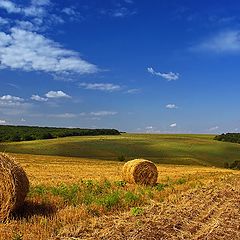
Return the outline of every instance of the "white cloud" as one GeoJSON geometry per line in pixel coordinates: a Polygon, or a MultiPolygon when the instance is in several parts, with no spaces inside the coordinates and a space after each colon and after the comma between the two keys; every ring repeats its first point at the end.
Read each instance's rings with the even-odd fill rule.
{"type": "Polygon", "coordinates": [[[68,16],[71,21],[78,21],[84,19],[84,18],[80,13],[74,6],[69,6],[71,7],[67,7],[61,10],[63,11],[60,11],[66,15],[64,16],[68,16]]]}
{"type": "Polygon", "coordinates": [[[178,80],[180,75],[179,73],[172,73],[174,72],[164,73],[156,72],[152,67],[148,67],[147,70],[147,71],[153,75],[159,76],[167,80],[167,81],[178,80]]]}
{"type": "Polygon", "coordinates": [[[168,104],[167,103],[166,108],[171,109],[177,109],[178,107],[174,104],[168,104]]]}
{"type": "Polygon", "coordinates": [[[146,129],[148,130],[152,130],[153,128],[153,126],[147,126],[146,129]]]}
{"type": "Polygon", "coordinates": [[[0,68],[20,69],[26,71],[41,71],[49,73],[54,73],[58,74],[71,73],[84,74],[95,73],[99,70],[96,66],[80,58],[79,54],[77,52],[65,49],[59,44],[47,38],[42,35],[29,31],[17,28],[12,28],[9,34],[3,33],[5,32],[0,32],[0,68]]]}
{"type": "Polygon", "coordinates": [[[9,13],[20,13],[22,11],[20,7],[16,6],[16,4],[8,0],[0,0],[0,8],[4,9],[9,13]]]}
{"type": "Polygon", "coordinates": [[[5,95],[1,97],[0,96],[0,100],[7,101],[21,101],[25,100],[22,98],[10,95],[5,95]]]}
{"type": "Polygon", "coordinates": [[[0,120],[0,124],[6,124],[6,121],[4,120],[0,120]]]}
{"type": "Polygon", "coordinates": [[[209,131],[215,131],[219,129],[219,127],[218,126],[214,126],[214,127],[209,128],[209,131]]]}
{"type": "Polygon", "coordinates": [[[65,8],[61,11],[64,13],[68,15],[69,15],[73,16],[77,14],[77,13],[73,7],[69,7],[65,8]]]}
{"type": "Polygon", "coordinates": [[[141,92],[141,89],[134,88],[136,89],[130,89],[126,91],[126,93],[131,94],[136,94],[141,92]]]}
{"type": "Polygon", "coordinates": [[[16,96],[9,95],[5,95],[0,97],[0,108],[1,114],[8,115],[12,115],[10,116],[16,115],[20,115],[24,114],[29,111],[30,108],[31,110],[32,105],[24,100],[23,98],[16,96]]]}
{"type": "Polygon", "coordinates": [[[1,17],[0,18],[0,25],[4,25],[8,24],[8,21],[5,19],[1,17]]]}
{"type": "Polygon", "coordinates": [[[80,87],[84,87],[85,89],[94,90],[109,91],[109,92],[116,91],[121,89],[121,86],[110,83],[80,83],[79,85],[80,87]]]}
{"type": "Polygon", "coordinates": [[[90,115],[97,116],[112,116],[117,114],[117,112],[113,111],[100,111],[96,112],[91,112],[90,115]]]}
{"type": "Polygon", "coordinates": [[[196,46],[191,48],[191,50],[198,51],[210,51],[218,53],[231,53],[240,52],[240,30],[230,30],[228,31],[224,31],[219,33],[212,37],[211,37],[200,44],[196,46]]]}
{"type": "Polygon", "coordinates": [[[115,10],[112,14],[113,17],[126,17],[124,16],[128,15],[128,9],[123,7],[122,8],[115,10]]]}
{"type": "Polygon", "coordinates": [[[178,124],[174,123],[169,126],[172,128],[173,128],[177,126],[177,125],[178,124]]]}
{"type": "Polygon", "coordinates": [[[39,96],[40,95],[32,95],[31,98],[33,100],[41,102],[45,102],[48,101],[48,98],[44,98],[39,96]]]}
{"type": "Polygon", "coordinates": [[[25,7],[18,5],[11,1],[7,0],[0,0],[0,8],[4,9],[9,13],[16,13],[21,14],[27,16],[32,16],[30,17],[36,16],[38,17],[46,15],[46,9],[43,7],[50,4],[50,1],[45,0],[41,0],[39,1],[35,0],[31,1],[31,5],[25,7]]]}
{"type": "Polygon", "coordinates": [[[9,95],[5,95],[0,97],[0,107],[5,108],[6,111],[6,107],[7,108],[22,107],[20,108],[25,107],[23,108],[30,106],[28,103],[24,102],[24,99],[16,96],[9,95]]]}
{"type": "Polygon", "coordinates": [[[62,91],[50,91],[44,95],[48,98],[70,98],[72,97],[68,95],[62,91]]]}
{"type": "Polygon", "coordinates": [[[50,0],[33,0],[31,1],[32,5],[41,6],[45,6],[50,5],[51,1],[50,3],[50,0]]]}
{"type": "Polygon", "coordinates": [[[73,118],[79,116],[77,114],[69,113],[64,113],[62,114],[54,114],[48,115],[49,117],[60,118],[67,118],[65,119],[73,118]]]}
{"type": "Polygon", "coordinates": [[[16,20],[16,24],[18,28],[25,30],[32,31],[38,31],[38,30],[42,28],[40,27],[39,27],[35,24],[31,23],[33,22],[28,21],[24,21],[16,20]]]}

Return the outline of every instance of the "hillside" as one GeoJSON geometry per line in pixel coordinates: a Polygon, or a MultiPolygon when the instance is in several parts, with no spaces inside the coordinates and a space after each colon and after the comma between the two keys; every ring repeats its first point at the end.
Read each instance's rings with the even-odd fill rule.
{"type": "Polygon", "coordinates": [[[157,163],[185,165],[198,165],[223,167],[225,162],[231,163],[236,160],[240,160],[240,145],[238,144],[215,141],[213,135],[171,135],[149,134],[121,134],[123,135],[109,136],[92,136],[70,137],[46,140],[42,140],[8,143],[0,143],[0,151],[16,153],[42,154],[47,155],[52,155],[76,157],[91,158],[107,160],[118,160],[119,156],[124,156],[126,160],[141,157],[149,159],[157,163]]]}

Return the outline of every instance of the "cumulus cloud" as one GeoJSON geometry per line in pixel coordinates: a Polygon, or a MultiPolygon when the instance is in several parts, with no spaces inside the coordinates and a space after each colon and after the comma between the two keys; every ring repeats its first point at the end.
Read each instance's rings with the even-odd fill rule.
{"type": "Polygon", "coordinates": [[[178,107],[174,104],[168,104],[167,103],[166,108],[171,109],[177,109],[178,107]]]}
{"type": "Polygon", "coordinates": [[[179,73],[172,73],[174,72],[164,73],[157,72],[151,67],[149,67],[148,66],[147,71],[153,75],[162,77],[163,78],[167,80],[167,81],[178,80],[180,75],[179,73]]]}
{"type": "Polygon", "coordinates": [[[6,121],[4,120],[0,120],[0,124],[6,124],[6,121]]]}
{"type": "Polygon", "coordinates": [[[45,102],[48,101],[48,98],[44,98],[39,96],[40,95],[32,95],[31,98],[33,100],[41,102],[45,102]]]}
{"type": "Polygon", "coordinates": [[[0,96],[0,100],[7,101],[21,101],[25,100],[22,98],[10,95],[5,95],[1,97],[0,96]]]}
{"type": "Polygon", "coordinates": [[[0,97],[0,107],[4,108],[6,110],[7,108],[11,108],[11,109],[16,107],[20,108],[24,107],[23,108],[30,106],[29,104],[24,101],[24,99],[16,96],[9,95],[5,95],[0,97]]]}
{"type": "Polygon", "coordinates": [[[90,115],[95,116],[112,116],[117,114],[117,112],[113,111],[99,111],[95,112],[91,112],[90,115]]]}
{"type": "Polygon", "coordinates": [[[50,91],[44,95],[48,98],[70,98],[72,97],[68,95],[62,91],[50,91]]]}
{"type": "Polygon", "coordinates": [[[198,45],[191,48],[191,50],[198,51],[210,51],[218,53],[240,53],[240,30],[230,30],[226,31],[220,32],[213,36],[208,39],[207,39],[198,45]]]}
{"type": "Polygon", "coordinates": [[[47,38],[42,35],[29,31],[17,28],[12,28],[9,34],[3,33],[5,32],[0,32],[0,68],[20,69],[26,71],[41,71],[49,73],[76,73],[81,74],[94,73],[98,71],[98,68],[94,65],[80,58],[79,54],[77,52],[65,49],[59,44],[47,38]]]}
{"type": "Polygon", "coordinates": [[[169,126],[172,128],[176,127],[178,125],[175,123],[173,123],[169,126]]]}
{"type": "Polygon", "coordinates": [[[110,83],[81,83],[80,82],[79,87],[82,87],[86,89],[92,90],[109,91],[109,92],[116,91],[121,89],[121,86],[110,83]]]}

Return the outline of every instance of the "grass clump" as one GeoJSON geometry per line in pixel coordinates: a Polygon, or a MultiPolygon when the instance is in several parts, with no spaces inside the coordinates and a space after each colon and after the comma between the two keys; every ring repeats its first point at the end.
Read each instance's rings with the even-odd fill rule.
{"type": "Polygon", "coordinates": [[[79,186],[76,184],[75,184],[68,186],[65,184],[61,184],[60,186],[56,187],[52,187],[50,188],[50,192],[55,196],[61,196],[63,198],[64,202],[66,202],[74,206],[76,206],[78,201],[78,196],[79,186]]]}
{"type": "Polygon", "coordinates": [[[180,178],[176,180],[176,184],[179,185],[185,184],[187,181],[185,178],[180,178]]]}
{"type": "Polygon", "coordinates": [[[139,207],[134,207],[132,208],[131,209],[131,215],[135,216],[139,216],[143,215],[144,211],[144,209],[139,207]]]}
{"type": "Polygon", "coordinates": [[[39,196],[44,196],[47,192],[48,190],[46,186],[42,185],[38,185],[34,187],[30,187],[30,189],[28,195],[28,196],[32,197],[39,196]]]}
{"type": "Polygon", "coordinates": [[[159,191],[163,191],[165,188],[166,186],[167,188],[168,184],[158,183],[155,187],[156,190],[159,191]]]}
{"type": "Polygon", "coordinates": [[[114,191],[114,192],[108,194],[104,196],[98,200],[97,199],[97,204],[101,206],[102,206],[108,210],[110,210],[117,205],[120,201],[120,193],[118,191],[114,191]]]}

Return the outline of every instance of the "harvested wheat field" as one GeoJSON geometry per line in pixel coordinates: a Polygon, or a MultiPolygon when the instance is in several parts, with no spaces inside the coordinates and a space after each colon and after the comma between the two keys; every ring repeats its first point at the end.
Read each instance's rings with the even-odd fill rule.
{"type": "Polygon", "coordinates": [[[122,180],[121,174],[124,163],[120,162],[106,161],[90,159],[20,154],[13,155],[26,172],[30,182],[30,190],[22,208],[12,214],[8,220],[0,224],[0,239],[20,239],[24,240],[67,239],[239,239],[240,221],[240,175],[239,171],[235,171],[212,167],[169,165],[157,164],[158,172],[158,180],[156,186],[145,186],[127,183],[122,180]]]}
{"type": "Polygon", "coordinates": [[[154,203],[150,206],[145,208],[140,216],[132,216],[128,213],[124,213],[117,216],[113,216],[103,217],[91,225],[92,229],[80,227],[72,232],[73,229],[67,229],[71,236],[79,237],[79,239],[169,239],[236,239],[240,239],[240,189],[239,185],[240,181],[240,176],[232,175],[225,175],[206,184],[200,187],[190,189],[185,192],[172,194],[164,203],[154,203]]]}

